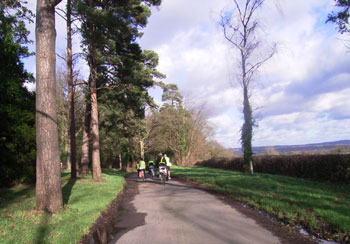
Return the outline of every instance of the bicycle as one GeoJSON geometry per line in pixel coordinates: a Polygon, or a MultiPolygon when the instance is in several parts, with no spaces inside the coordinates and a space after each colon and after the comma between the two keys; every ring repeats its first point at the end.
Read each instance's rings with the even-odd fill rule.
{"type": "Polygon", "coordinates": [[[160,166],[159,169],[159,174],[161,182],[165,187],[165,182],[167,179],[167,171],[165,166],[160,166]]]}
{"type": "Polygon", "coordinates": [[[141,170],[142,174],[141,172],[142,176],[142,180],[145,181],[145,170],[141,170]]]}

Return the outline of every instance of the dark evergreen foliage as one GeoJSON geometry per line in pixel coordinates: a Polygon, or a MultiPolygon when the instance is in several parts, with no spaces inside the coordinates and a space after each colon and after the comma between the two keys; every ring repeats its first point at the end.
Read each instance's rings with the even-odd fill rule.
{"type": "Polygon", "coordinates": [[[74,2],[75,15],[79,17],[82,22],[81,31],[83,38],[82,44],[85,49],[87,62],[91,62],[91,55],[94,55],[97,78],[97,92],[99,111],[99,120],[102,166],[114,166],[119,154],[123,154],[127,161],[132,161],[139,153],[135,144],[136,138],[141,139],[145,127],[143,122],[146,105],[155,106],[152,99],[148,94],[147,89],[153,86],[156,78],[165,77],[155,69],[158,64],[158,55],[152,51],[146,50],[142,51],[136,40],[143,35],[140,30],[147,24],[147,20],[151,13],[149,6],[157,6],[162,2],[158,0],[107,1],[87,1],[82,0],[74,2]],[[94,45],[94,54],[91,53],[91,44],[94,45]]]}
{"type": "Polygon", "coordinates": [[[336,4],[336,7],[338,7],[338,11],[334,12],[334,11],[330,14],[328,16],[327,22],[331,22],[335,23],[338,27],[339,28],[339,32],[343,34],[343,33],[350,32],[350,0],[335,0],[336,4]]]}
{"type": "Polygon", "coordinates": [[[23,45],[29,42],[27,38],[28,32],[25,27],[24,20],[33,15],[24,7],[20,1],[2,1],[0,4],[0,102],[0,161],[1,166],[0,175],[0,186],[9,186],[15,183],[24,182],[33,182],[35,179],[35,130],[34,126],[35,120],[35,95],[24,87],[24,83],[33,81],[32,75],[25,71],[23,62],[20,60],[30,55],[29,50],[23,45]]]}

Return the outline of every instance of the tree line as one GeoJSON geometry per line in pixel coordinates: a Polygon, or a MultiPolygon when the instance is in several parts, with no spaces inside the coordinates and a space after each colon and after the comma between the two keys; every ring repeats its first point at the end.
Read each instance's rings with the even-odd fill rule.
{"type": "Polygon", "coordinates": [[[2,121],[1,152],[3,165],[1,185],[8,186],[18,183],[36,180],[36,205],[38,210],[45,209],[53,213],[62,207],[62,197],[60,176],[62,166],[71,169],[71,179],[92,172],[92,179],[97,182],[102,181],[101,167],[134,168],[135,162],[142,157],[155,158],[159,152],[166,152],[173,157],[173,161],[181,165],[194,164],[197,158],[210,157],[211,154],[226,153],[224,148],[216,142],[209,141],[210,129],[202,108],[187,108],[183,103],[182,96],[175,85],[162,82],[165,76],[156,69],[158,62],[158,56],[153,50],[142,50],[137,42],[151,14],[150,7],[160,5],[160,0],[104,1],[85,0],[67,1],[65,8],[58,8],[59,1],[37,1],[36,18],[36,90],[31,92],[23,85],[27,82],[34,82],[33,75],[25,71],[22,59],[31,55],[27,47],[29,33],[25,26],[25,21],[32,21],[34,15],[21,0],[7,0],[1,2],[1,48],[7,52],[2,53],[1,82],[3,94],[1,104],[2,121]],[[65,54],[55,54],[56,35],[55,28],[55,13],[65,19],[67,26],[67,50],[65,54]],[[148,88],[157,86],[163,89],[164,106],[158,107],[148,93],[148,88]],[[75,67],[78,58],[84,59],[89,67],[89,76],[87,80],[81,79],[75,67]],[[80,34],[83,53],[75,54],[72,49],[72,41],[75,32],[80,34]],[[65,59],[66,67],[56,70],[56,56],[65,59]]]}
{"type": "MultiPolygon", "coordinates": [[[[5,0],[0,3],[1,94],[1,145],[0,149],[2,162],[1,185],[8,185],[36,178],[36,190],[37,208],[54,212],[62,207],[62,196],[60,179],[61,163],[70,166],[72,179],[92,171],[92,179],[97,182],[102,181],[101,167],[133,168],[136,161],[141,157],[153,158],[160,152],[167,152],[178,165],[193,165],[196,160],[227,155],[234,152],[226,150],[218,143],[210,140],[212,129],[206,119],[205,105],[187,106],[176,85],[163,83],[165,76],[157,70],[158,56],[154,51],[141,49],[137,41],[151,14],[151,7],[160,5],[162,0],[132,0],[128,1],[106,0],[67,0],[65,8],[61,9],[57,7],[61,0],[37,0],[36,19],[36,91],[30,92],[24,86],[25,82],[34,82],[33,76],[24,69],[23,58],[33,55],[27,48],[29,31],[25,28],[25,21],[32,21],[34,15],[22,0],[5,0]],[[66,62],[66,71],[60,73],[56,72],[56,61],[55,44],[56,40],[55,19],[56,12],[66,19],[67,27],[67,53],[63,55],[66,62]],[[89,68],[89,76],[87,80],[80,79],[73,67],[77,57],[85,60],[89,68]],[[163,105],[158,108],[148,93],[148,88],[158,86],[163,89],[163,105]],[[75,55],[72,49],[73,33],[80,33],[83,53],[75,55]]],[[[254,32],[259,23],[253,18],[255,11],[260,8],[264,1],[255,0],[243,2],[234,1],[238,19],[238,25],[231,25],[232,16],[222,15],[221,24],[226,38],[241,54],[240,66],[244,100],[243,107],[244,121],[241,138],[247,170],[252,159],[251,143],[254,120],[250,103],[249,85],[257,69],[274,54],[274,49],[255,64],[249,61],[259,43],[255,38],[254,32]]],[[[349,1],[337,1],[338,6],[344,8],[338,13],[331,13],[328,20],[337,23],[342,33],[348,32],[349,1]]]]}

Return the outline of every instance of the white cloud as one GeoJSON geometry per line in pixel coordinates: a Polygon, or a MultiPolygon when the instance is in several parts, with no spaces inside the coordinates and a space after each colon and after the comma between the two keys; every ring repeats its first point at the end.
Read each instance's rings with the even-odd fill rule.
{"type": "MultiPolygon", "coordinates": [[[[348,98],[350,91],[350,56],[345,47],[341,37],[332,24],[325,24],[326,18],[332,7],[332,1],[306,0],[296,0],[292,1],[265,1],[266,7],[261,14],[263,31],[261,35],[266,44],[276,42],[279,48],[277,54],[262,67],[253,86],[252,104],[256,107],[262,107],[254,112],[260,125],[255,130],[253,145],[299,144],[344,139],[350,139],[350,102],[348,98]],[[281,8],[276,8],[277,2],[281,8]]],[[[234,75],[236,71],[235,57],[229,44],[223,39],[223,34],[218,25],[219,13],[226,7],[232,6],[232,0],[217,1],[207,0],[164,0],[157,11],[154,7],[148,26],[143,30],[144,36],[139,40],[142,48],[155,50],[160,57],[159,71],[167,75],[166,83],[176,83],[184,94],[189,94],[200,103],[206,102],[211,112],[209,120],[216,128],[215,138],[226,147],[238,147],[242,121],[241,106],[242,102],[241,89],[234,75]]],[[[57,51],[65,52],[65,24],[57,16],[57,51]]],[[[36,67],[32,59],[26,65],[27,70],[34,72],[36,67]]],[[[160,91],[156,89],[149,92],[156,96],[155,100],[160,102],[160,91]]],[[[30,31],[34,33],[33,24],[30,31]]],[[[75,45],[77,51],[80,45],[75,45]]],[[[84,70],[83,66],[79,69],[84,70]]]]}
{"type": "MultiPolygon", "coordinates": [[[[341,139],[349,139],[349,134],[344,133],[345,128],[349,128],[349,103],[346,98],[349,93],[350,55],[346,55],[346,50],[335,29],[331,24],[324,24],[332,6],[330,2],[315,0],[296,0],[296,1],[266,1],[267,7],[261,15],[264,30],[262,34],[267,43],[276,42],[279,47],[278,53],[261,69],[255,83],[252,100],[253,105],[261,108],[255,112],[260,126],[256,130],[253,144],[258,145],[292,144],[316,142],[341,139]],[[276,2],[279,3],[280,8],[275,7],[276,2]]],[[[226,146],[239,146],[239,131],[242,123],[241,104],[241,90],[235,79],[234,57],[217,24],[220,11],[226,6],[232,5],[232,1],[215,2],[211,1],[176,1],[164,0],[159,12],[155,11],[151,17],[149,26],[144,30],[145,36],[140,43],[146,48],[153,48],[160,56],[159,70],[167,74],[167,82],[178,84],[182,91],[192,91],[198,100],[205,100],[213,112],[209,121],[216,126],[216,138],[226,146]]]]}

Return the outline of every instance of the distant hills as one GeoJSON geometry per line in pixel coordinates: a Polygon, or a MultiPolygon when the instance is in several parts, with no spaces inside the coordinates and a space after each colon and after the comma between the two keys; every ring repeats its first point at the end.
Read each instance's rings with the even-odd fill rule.
{"type": "MultiPolygon", "coordinates": [[[[253,153],[257,155],[265,154],[264,153],[267,148],[272,148],[277,152],[283,153],[288,152],[296,151],[301,152],[309,152],[319,150],[330,150],[335,148],[336,147],[341,146],[350,147],[350,140],[342,140],[338,141],[329,142],[317,143],[310,144],[296,145],[282,145],[284,146],[279,145],[271,146],[253,147],[253,153]]],[[[239,148],[238,148],[234,150],[237,152],[241,155],[243,151],[239,148]]]]}

